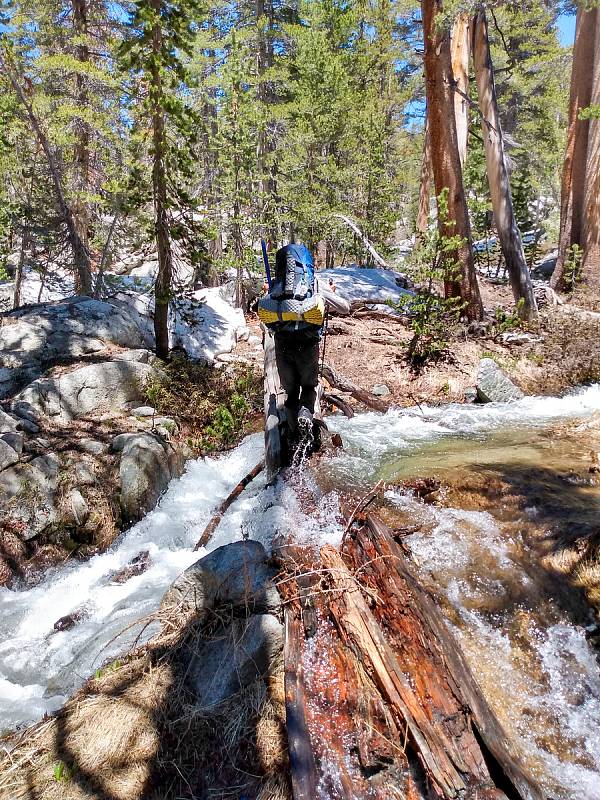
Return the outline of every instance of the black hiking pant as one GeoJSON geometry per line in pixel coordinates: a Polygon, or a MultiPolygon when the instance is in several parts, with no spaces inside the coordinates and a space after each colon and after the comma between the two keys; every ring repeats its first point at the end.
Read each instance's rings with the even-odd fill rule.
{"type": "Polygon", "coordinates": [[[319,356],[319,339],[313,336],[308,337],[297,334],[284,335],[275,333],[275,349],[277,366],[282,385],[287,395],[285,406],[292,418],[290,421],[293,427],[296,421],[299,408],[304,405],[313,414],[316,398],[316,388],[318,384],[319,356]]]}

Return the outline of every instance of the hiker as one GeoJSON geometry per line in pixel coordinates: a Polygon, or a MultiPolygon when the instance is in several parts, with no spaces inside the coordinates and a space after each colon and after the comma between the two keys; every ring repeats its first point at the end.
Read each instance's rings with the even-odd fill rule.
{"type": "Polygon", "coordinates": [[[342,313],[350,311],[348,304],[323,286],[315,275],[313,260],[309,251],[304,245],[290,244],[279,249],[276,254],[275,279],[268,296],[259,302],[259,315],[262,321],[274,331],[276,362],[282,385],[287,395],[285,405],[289,432],[292,438],[310,436],[318,440],[313,423],[313,418],[319,374],[319,343],[325,320],[325,302],[329,303],[342,313]]]}

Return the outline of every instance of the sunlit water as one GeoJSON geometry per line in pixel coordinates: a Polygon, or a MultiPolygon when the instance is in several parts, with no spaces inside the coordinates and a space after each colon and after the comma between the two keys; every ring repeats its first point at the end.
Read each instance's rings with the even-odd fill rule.
{"type": "Polygon", "coordinates": [[[537,534],[554,532],[561,527],[598,525],[600,489],[590,478],[580,440],[555,435],[556,422],[584,419],[600,407],[600,389],[596,386],[566,398],[527,398],[511,405],[457,406],[392,411],[382,418],[370,413],[347,421],[336,419],[329,424],[342,434],[346,448],[322,469],[321,483],[329,489],[350,485],[364,489],[383,478],[388,484],[383,507],[389,520],[399,526],[419,526],[419,530],[402,538],[413,555],[419,579],[438,597],[473,672],[491,706],[512,741],[516,743],[527,771],[553,800],[600,800],[600,674],[596,654],[586,639],[585,625],[593,621],[578,597],[566,587],[564,578],[544,571],[530,545],[537,534]],[[428,504],[397,484],[416,476],[436,476],[443,485],[436,504],[428,504]],[[483,498],[494,480],[502,481],[507,493],[481,503],[485,510],[478,509],[469,490],[474,485],[483,498]],[[451,506],[453,500],[464,497],[465,508],[451,506]],[[516,497],[527,499],[522,507],[516,506],[516,497]]]}
{"type": "MultiPolygon", "coordinates": [[[[514,404],[393,410],[384,415],[366,413],[349,420],[331,417],[329,427],[341,433],[345,447],[318,462],[315,482],[306,469],[294,482],[266,487],[264,475],[253,481],[222,520],[209,549],[243,537],[257,539],[269,547],[280,535],[304,543],[338,543],[341,533],[338,494],[369,489],[380,478],[389,483],[384,506],[399,524],[419,524],[419,531],[406,537],[423,583],[438,595],[475,675],[503,726],[520,744],[522,761],[554,800],[600,800],[600,679],[595,656],[586,639],[582,611],[578,616],[554,591],[550,578],[538,570],[528,542],[528,529],[552,526],[553,502],[580,524],[591,524],[600,509],[597,487],[578,484],[568,496],[554,497],[553,471],[568,472],[581,454],[572,440],[557,441],[552,432],[557,422],[584,419],[600,409],[600,387],[594,386],[565,398],[527,398],[514,404]],[[478,508],[473,502],[453,505],[451,493],[437,505],[427,505],[397,485],[402,479],[433,474],[450,484],[461,476],[500,477],[519,488],[534,470],[548,470],[547,482],[527,508],[516,509],[510,498],[478,508]]],[[[68,695],[106,660],[124,652],[140,632],[139,621],[157,609],[161,597],[177,574],[200,556],[192,548],[220,501],[262,456],[262,434],[256,434],[226,456],[190,462],[184,475],[170,485],[158,508],[120,537],[111,550],[83,564],[74,562],[49,573],[41,584],[23,591],[0,590],[0,729],[16,726],[58,709],[68,695]],[[119,585],[112,581],[114,574],[146,550],[152,563],[147,571],[119,585]],[[84,608],[85,618],[68,631],[54,631],[55,620],[84,608]]]]}

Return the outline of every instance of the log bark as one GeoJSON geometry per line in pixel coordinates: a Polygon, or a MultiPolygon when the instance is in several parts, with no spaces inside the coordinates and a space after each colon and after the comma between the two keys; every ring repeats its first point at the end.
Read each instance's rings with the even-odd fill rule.
{"type": "Polygon", "coordinates": [[[578,5],[570,89],[568,132],[561,187],[561,210],[559,244],[557,263],[550,284],[553,289],[564,289],[564,268],[569,249],[574,244],[582,245],[584,192],[590,121],[578,119],[580,110],[590,105],[593,85],[596,42],[596,27],[600,13],[597,7],[586,10],[583,3],[578,5]]]}
{"type": "Polygon", "coordinates": [[[352,418],[354,415],[354,411],[350,405],[343,400],[343,399],[336,395],[326,393],[323,396],[323,400],[328,403],[338,408],[348,418],[352,418]]]}
{"type": "Polygon", "coordinates": [[[482,126],[485,149],[487,173],[495,224],[507,269],[519,316],[528,321],[533,321],[537,316],[537,308],[533,292],[531,279],[514,213],[509,178],[504,149],[504,144],[498,108],[485,12],[481,9],[473,19],[473,33],[472,46],[477,86],[479,106],[482,116],[482,126]]]}
{"type": "Polygon", "coordinates": [[[468,70],[469,66],[470,22],[469,15],[465,13],[460,13],[454,22],[451,35],[451,51],[452,71],[455,83],[455,88],[459,90],[454,92],[454,106],[457,134],[457,142],[461,168],[465,165],[467,153],[468,131],[468,115],[469,105],[467,99],[469,87],[469,77],[468,70]]]}
{"type": "Polygon", "coordinates": [[[445,236],[459,236],[462,244],[453,252],[446,254],[446,263],[450,265],[459,264],[459,275],[448,274],[445,284],[445,297],[460,297],[465,303],[465,313],[469,320],[478,320],[483,318],[483,308],[478,285],[472,250],[471,232],[459,154],[454,108],[453,78],[450,48],[450,36],[442,21],[443,6],[441,0],[422,0],[421,4],[423,24],[425,81],[431,148],[432,167],[436,196],[447,190],[448,220],[438,219],[441,234],[445,236]]]}
{"type": "MultiPolygon", "coordinates": [[[[377,604],[374,613],[386,631],[396,652],[407,653],[407,658],[403,658],[403,667],[413,665],[413,682],[419,692],[442,704],[448,719],[452,718],[451,705],[447,705],[450,690],[467,707],[479,734],[507,777],[521,797],[542,800],[546,795],[536,778],[522,767],[520,755],[491,710],[468,666],[437,605],[412,574],[411,565],[400,546],[394,541],[393,532],[374,515],[368,515],[367,524],[354,542],[348,541],[356,549],[350,555],[351,565],[368,563],[366,569],[361,571],[361,580],[365,580],[370,588],[386,598],[385,604],[377,604]],[[438,655],[425,671],[410,654],[414,651],[414,644],[407,648],[406,632],[411,630],[405,622],[407,605],[415,614],[426,634],[424,640],[438,655]],[[436,664],[441,662],[446,670],[446,681],[436,673],[436,664]],[[407,591],[412,599],[407,602],[407,591]]],[[[465,757],[474,758],[472,748],[460,746],[465,757]]]]}
{"type": "Polygon", "coordinates": [[[227,510],[239,496],[252,480],[260,474],[264,468],[265,462],[261,460],[235,487],[221,504],[213,516],[195,545],[194,550],[198,550],[201,547],[205,547],[211,538],[227,510]]]}
{"type": "Polygon", "coordinates": [[[330,365],[322,364],[322,375],[332,387],[349,394],[364,405],[377,411],[386,412],[389,408],[388,404],[366,390],[358,386],[332,368],[330,365]]]}

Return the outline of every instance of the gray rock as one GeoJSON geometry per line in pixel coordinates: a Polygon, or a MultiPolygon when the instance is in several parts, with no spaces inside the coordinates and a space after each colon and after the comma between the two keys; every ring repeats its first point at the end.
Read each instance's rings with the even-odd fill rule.
{"type": "Polygon", "coordinates": [[[95,474],[91,466],[84,462],[79,462],[74,464],[72,472],[73,478],[77,485],[83,486],[88,485],[92,485],[96,483],[96,479],[95,474]]]}
{"type": "Polygon", "coordinates": [[[125,432],[115,436],[112,441],[109,449],[113,452],[118,452],[122,451],[128,441],[136,437],[139,434],[132,432],[125,432]]]}
{"type": "Polygon", "coordinates": [[[187,673],[187,683],[196,696],[196,708],[204,710],[209,709],[219,704],[268,672],[271,664],[283,647],[283,627],[274,615],[267,614],[258,614],[246,619],[234,619],[232,623],[223,633],[221,638],[202,641],[192,652],[187,673]]]}
{"type": "Polygon", "coordinates": [[[18,430],[19,420],[10,415],[0,408],[0,433],[8,433],[13,432],[18,430]]]}
{"type": "Polygon", "coordinates": [[[151,354],[149,350],[145,349],[136,349],[134,350],[128,350],[118,353],[113,356],[113,360],[133,361],[146,364],[150,362],[151,354]]]}
{"type": "Polygon", "coordinates": [[[109,412],[120,408],[124,403],[143,397],[143,386],[154,372],[152,367],[141,363],[122,361],[108,361],[82,367],[71,372],[54,378],[38,379],[17,395],[12,409],[21,416],[38,424],[40,415],[56,418],[63,422],[103,411],[109,412]]]}
{"type": "Polygon", "coordinates": [[[496,362],[489,358],[485,358],[480,361],[477,379],[477,393],[478,399],[482,402],[504,402],[521,399],[524,396],[521,390],[509,379],[496,362]]]}
{"type": "Polygon", "coordinates": [[[131,410],[132,415],[140,417],[151,417],[155,415],[157,411],[153,407],[149,406],[139,406],[131,410]]]}
{"type": "Polygon", "coordinates": [[[18,396],[11,404],[11,410],[16,417],[18,417],[21,425],[23,420],[28,421],[37,425],[41,422],[41,417],[40,413],[36,407],[26,400],[20,399],[18,396]]]}
{"type": "Polygon", "coordinates": [[[16,431],[17,432],[12,432],[0,434],[0,439],[14,449],[19,455],[23,452],[24,438],[23,433],[16,431]]]}
{"type": "Polygon", "coordinates": [[[267,611],[277,611],[280,607],[280,598],[273,581],[277,571],[267,563],[268,557],[264,547],[258,542],[251,540],[229,543],[214,550],[181,573],[164,595],[162,601],[162,607],[176,607],[180,614],[199,613],[212,608],[218,604],[224,604],[243,607],[250,610],[267,611]]]}
{"type": "Polygon", "coordinates": [[[236,342],[244,341],[248,341],[251,334],[250,328],[247,326],[238,328],[235,332],[236,342]]]}
{"type": "Polygon", "coordinates": [[[391,393],[389,387],[384,384],[375,384],[372,389],[372,395],[379,396],[383,397],[388,395],[391,393]]]}
{"type": "Polygon", "coordinates": [[[180,475],[183,470],[185,460],[181,451],[159,437],[149,433],[140,433],[127,440],[123,447],[119,469],[121,494],[120,499],[121,507],[125,517],[131,520],[138,519],[155,506],[160,496],[167,487],[171,479],[180,475]]]}
{"type": "Polygon", "coordinates": [[[144,347],[144,338],[136,322],[126,309],[86,297],[75,297],[63,301],[42,304],[13,312],[5,316],[5,322],[0,329],[0,398],[7,396],[26,383],[40,376],[44,366],[59,358],[76,357],[102,350],[110,343],[123,347],[138,349],[144,347]]]}
{"type": "Polygon", "coordinates": [[[477,387],[467,387],[464,392],[465,401],[468,403],[476,403],[478,396],[477,387]]]}
{"type": "Polygon", "coordinates": [[[69,512],[69,515],[77,525],[83,525],[89,516],[90,510],[86,501],[78,489],[71,489],[67,498],[67,507],[69,512]]]}
{"type": "Polygon", "coordinates": [[[92,439],[84,438],[86,439],[80,439],[77,443],[80,448],[85,452],[92,455],[99,455],[103,453],[107,448],[105,444],[99,441],[92,439]]]}
{"type": "Polygon", "coordinates": [[[13,465],[19,461],[19,455],[15,449],[8,443],[1,438],[0,439],[0,470],[3,470],[13,465]]]}
{"type": "Polygon", "coordinates": [[[50,453],[33,459],[31,463],[20,463],[5,470],[0,473],[0,507],[6,516],[19,519],[24,523],[25,527],[21,535],[25,539],[29,539],[41,532],[48,526],[58,522],[59,516],[55,503],[55,496],[58,485],[60,463],[57,454],[50,453]]]}

